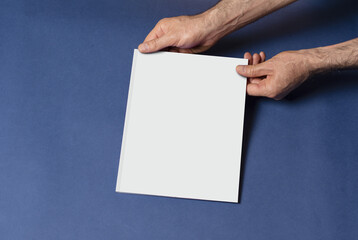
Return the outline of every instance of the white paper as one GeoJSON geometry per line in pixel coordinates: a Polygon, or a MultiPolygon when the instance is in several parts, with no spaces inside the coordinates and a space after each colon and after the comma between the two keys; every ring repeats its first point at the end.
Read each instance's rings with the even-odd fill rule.
{"type": "Polygon", "coordinates": [[[238,202],[241,155],[246,87],[246,79],[238,74],[235,69],[237,65],[247,65],[247,59],[208,56],[202,55],[161,52],[149,54],[141,54],[138,50],[134,50],[132,69],[118,175],[116,191],[121,192],[206,200],[233,202],[238,202]]]}

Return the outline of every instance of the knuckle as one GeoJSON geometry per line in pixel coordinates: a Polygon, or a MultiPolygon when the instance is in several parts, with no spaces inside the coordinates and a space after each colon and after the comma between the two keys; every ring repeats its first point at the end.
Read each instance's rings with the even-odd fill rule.
{"type": "Polygon", "coordinates": [[[252,67],[248,67],[247,69],[247,73],[250,75],[254,75],[255,73],[255,69],[252,67]]]}
{"type": "Polygon", "coordinates": [[[157,24],[159,26],[164,26],[168,24],[169,18],[162,18],[164,19],[160,19],[157,24]]]}
{"type": "Polygon", "coordinates": [[[163,18],[159,20],[158,23],[163,23],[167,22],[168,18],[163,18]]]}
{"type": "Polygon", "coordinates": [[[157,45],[157,39],[155,39],[153,40],[148,43],[150,49],[151,48],[155,48],[157,45]]]}

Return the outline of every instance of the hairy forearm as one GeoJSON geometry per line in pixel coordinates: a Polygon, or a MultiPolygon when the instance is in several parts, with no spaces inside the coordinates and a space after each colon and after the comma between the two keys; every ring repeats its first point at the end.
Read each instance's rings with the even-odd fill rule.
{"type": "Polygon", "coordinates": [[[216,38],[218,39],[234,31],[243,27],[248,24],[253,22],[264,16],[296,1],[297,0],[222,0],[216,5],[202,14],[201,15],[206,23],[207,28],[211,32],[212,38],[216,38]]]}
{"type": "Polygon", "coordinates": [[[308,66],[312,73],[314,73],[333,70],[358,68],[358,38],[341,43],[329,46],[322,47],[310,49],[300,50],[306,57],[308,66]]]}

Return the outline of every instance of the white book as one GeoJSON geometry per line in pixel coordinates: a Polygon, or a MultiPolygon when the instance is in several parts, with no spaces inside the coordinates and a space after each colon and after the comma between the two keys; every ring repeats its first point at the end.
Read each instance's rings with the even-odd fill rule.
{"type": "Polygon", "coordinates": [[[246,59],[163,52],[144,54],[134,49],[132,70],[127,105],[116,190],[117,192],[143,194],[172,197],[219,201],[230,202],[238,202],[244,114],[246,90],[246,79],[236,72],[236,65],[247,65],[246,59]]]}

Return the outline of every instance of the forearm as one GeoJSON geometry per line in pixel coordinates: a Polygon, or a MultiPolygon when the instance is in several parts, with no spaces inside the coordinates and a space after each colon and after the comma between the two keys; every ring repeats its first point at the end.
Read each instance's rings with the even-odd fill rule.
{"type": "Polygon", "coordinates": [[[207,27],[211,33],[211,37],[218,39],[238,29],[243,27],[248,24],[253,22],[264,16],[296,1],[297,0],[221,0],[217,5],[203,13],[201,15],[206,23],[207,27]]]}
{"type": "Polygon", "coordinates": [[[314,73],[333,70],[358,68],[358,38],[341,43],[329,46],[321,47],[312,49],[300,50],[306,56],[308,66],[312,73],[314,73]]]}

